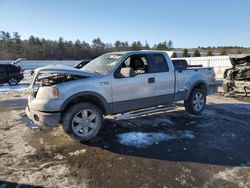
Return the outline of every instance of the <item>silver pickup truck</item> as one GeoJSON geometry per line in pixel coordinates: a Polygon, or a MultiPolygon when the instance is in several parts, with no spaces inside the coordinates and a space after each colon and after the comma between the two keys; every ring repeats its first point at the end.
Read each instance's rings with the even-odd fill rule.
{"type": "Polygon", "coordinates": [[[200,114],[204,108],[206,103],[206,96],[216,92],[215,76],[213,68],[195,68],[175,69],[173,63],[166,52],[159,51],[132,51],[128,52],[115,52],[105,54],[91,61],[81,69],[77,69],[66,66],[60,65],[47,66],[39,68],[34,71],[32,81],[30,87],[31,93],[28,99],[28,104],[25,111],[27,115],[35,124],[52,127],[62,124],[65,132],[73,139],[80,141],[87,141],[95,137],[103,123],[103,118],[105,115],[118,114],[156,106],[160,105],[171,104],[177,101],[184,101],[184,105],[187,111],[192,114],[200,114]]]}

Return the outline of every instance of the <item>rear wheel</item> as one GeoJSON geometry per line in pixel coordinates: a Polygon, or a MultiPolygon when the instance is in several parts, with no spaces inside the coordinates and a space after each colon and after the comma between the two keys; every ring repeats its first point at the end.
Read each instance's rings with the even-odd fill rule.
{"type": "Polygon", "coordinates": [[[201,114],[206,104],[206,96],[204,90],[200,89],[193,89],[193,90],[190,95],[188,99],[189,100],[184,101],[184,105],[187,112],[191,114],[197,115],[201,114]]]}
{"type": "Polygon", "coordinates": [[[18,84],[18,80],[15,78],[10,78],[8,82],[9,85],[17,85],[18,84]]]}
{"type": "Polygon", "coordinates": [[[64,130],[72,139],[83,142],[88,141],[95,137],[98,133],[103,123],[103,116],[102,111],[98,107],[91,103],[84,102],[73,105],[64,113],[63,121],[62,122],[64,130]]]}

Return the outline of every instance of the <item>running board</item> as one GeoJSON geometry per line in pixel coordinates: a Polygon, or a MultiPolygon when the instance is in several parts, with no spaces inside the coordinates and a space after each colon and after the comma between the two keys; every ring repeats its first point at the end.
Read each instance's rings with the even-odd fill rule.
{"type": "Polygon", "coordinates": [[[160,105],[162,106],[152,107],[154,108],[149,108],[141,110],[134,111],[127,113],[123,113],[125,114],[117,115],[118,116],[114,117],[114,120],[118,121],[121,120],[128,119],[143,115],[147,115],[155,113],[164,112],[166,112],[168,110],[172,110],[176,108],[178,106],[174,105],[169,106],[171,105],[165,106],[167,105],[160,105]]]}

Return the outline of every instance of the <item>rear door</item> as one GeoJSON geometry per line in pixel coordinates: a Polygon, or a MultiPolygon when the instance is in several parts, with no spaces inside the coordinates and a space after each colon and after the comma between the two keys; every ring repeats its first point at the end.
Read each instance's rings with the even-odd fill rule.
{"type": "Polygon", "coordinates": [[[155,94],[161,101],[165,103],[169,103],[173,102],[174,92],[175,82],[175,78],[174,71],[170,71],[167,60],[166,60],[165,56],[161,53],[154,53],[150,55],[150,59],[153,65],[154,70],[153,71],[155,74],[155,94]]]}

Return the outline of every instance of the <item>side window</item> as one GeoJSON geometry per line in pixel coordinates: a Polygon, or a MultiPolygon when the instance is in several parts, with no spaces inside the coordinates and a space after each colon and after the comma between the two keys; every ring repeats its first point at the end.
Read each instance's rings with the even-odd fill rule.
{"type": "Polygon", "coordinates": [[[128,67],[132,68],[135,72],[137,74],[144,74],[149,72],[148,67],[148,61],[146,56],[144,55],[132,55],[134,56],[130,56],[127,60],[125,60],[126,67],[128,67]]]}
{"type": "Polygon", "coordinates": [[[116,71],[115,76],[116,78],[131,77],[141,74],[144,74],[149,73],[149,65],[147,55],[133,55],[129,57],[122,63],[120,68],[116,71]],[[127,69],[122,69],[125,68],[127,69]]]}
{"type": "Polygon", "coordinates": [[[188,64],[186,60],[178,59],[176,60],[172,60],[173,64],[175,69],[179,70],[180,69],[186,69],[188,66],[188,64]]]}
{"type": "Polygon", "coordinates": [[[168,72],[169,70],[167,62],[164,56],[162,55],[164,54],[153,54],[152,57],[152,59],[154,67],[154,72],[168,72]]]}

